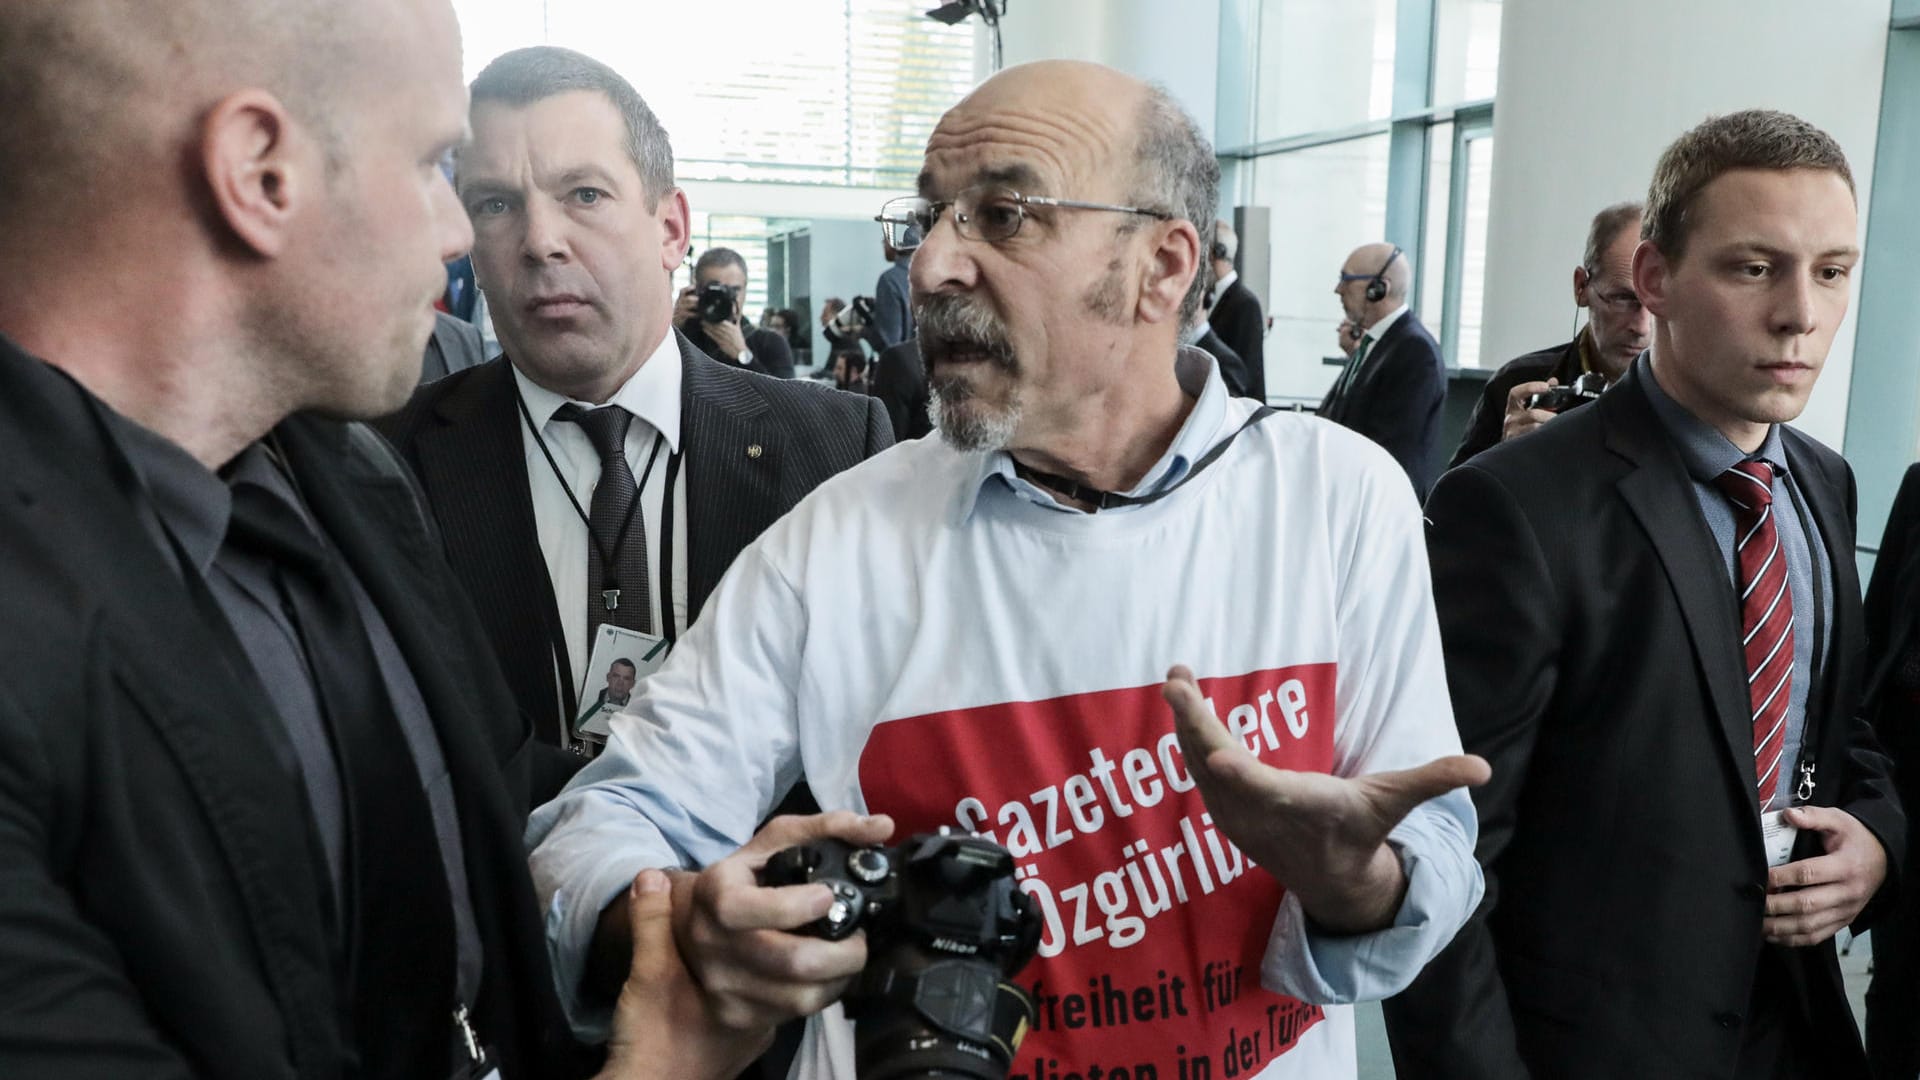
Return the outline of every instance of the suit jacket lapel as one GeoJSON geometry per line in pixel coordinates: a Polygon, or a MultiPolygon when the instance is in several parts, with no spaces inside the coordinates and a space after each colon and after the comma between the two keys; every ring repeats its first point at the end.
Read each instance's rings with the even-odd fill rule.
{"type": "MultiPolygon", "coordinates": [[[[542,727],[544,739],[565,745],[546,725],[564,722],[554,653],[565,650],[555,599],[536,531],[517,394],[509,361],[502,356],[474,370],[460,389],[436,405],[437,421],[422,424],[413,447],[450,562],[475,602],[488,637],[495,645],[515,696],[542,727]]],[[[561,657],[560,666],[571,672],[571,661],[561,657]]]]}
{"type": "MultiPolygon", "coordinates": [[[[1606,419],[1605,437],[1608,448],[1638,466],[1618,481],[1617,488],[1644,530],[1670,581],[1711,701],[1733,778],[1752,777],[1754,756],[1750,701],[1746,692],[1746,662],[1739,647],[1740,629],[1733,589],[1711,533],[1707,528],[1684,466],[1653,411],[1636,369],[1595,405],[1606,419]]],[[[1760,811],[1755,783],[1738,784],[1756,817],[1760,811]]]]}
{"type": "Polygon", "coordinates": [[[683,337],[679,337],[683,365],[682,448],[687,510],[688,619],[691,623],[736,555],[771,522],[780,503],[781,452],[799,449],[771,444],[772,428],[761,421],[770,408],[747,380],[700,353],[683,337]]]}
{"type": "Polygon", "coordinates": [[[302,1071],[334,1069],[334,964],[325,934],[323,857],[298,778],[293,750],[249,661],[225,625],[208,626],[209,611],[189,590],[170,554],[154,546],[131,507],[138,490],[119,453],[103,436],[81,390],[39,361],[14,351],[0,338],[0,430],[18,438],[0,438],[0,456],[14,463],[9,485],[48,504],[70,507],[85,522],[73,530],[67,557],[101,575],[96,595],[114,598],[114,607],[97,615],[89,679],[114,680],[167,747],[224,861],[260,948],[261,963],[289,1027],[290,1052],[302,1071]]]}

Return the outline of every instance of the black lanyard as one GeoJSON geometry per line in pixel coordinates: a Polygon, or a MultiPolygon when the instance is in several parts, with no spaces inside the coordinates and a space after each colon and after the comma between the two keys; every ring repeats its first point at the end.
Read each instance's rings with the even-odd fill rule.
{"type": "Polygon", "coordinates": [[[606,589],[618,590],[618,557],[640,505],[643,494],[665,439],[657,430],[646,466],[636,485],[635,495],[615,535],[611,551],[603,548],[593,533],[589,515],[582,507],[540,432],[533,422],[530,412],[516,386],[516,399],[523,417],[573,509],[587,529],[589,541],[602,558],[602,582],[606,589]]]}
{"type": "Polygon", "coordinates": [[[1033,469],[1013,459],[1015,476],[1074,500],[1091,504],[1096,511],[1126,506],[1144,506],[1160,501],[1190,482],[1218,460],[1242,433],[1279,410],[1263,404],[1237,429],[1196,461],[1190,470],[1177,482],[1148,495],[1133,496],[1094,489],[1067,478],[1033,469]]]}
{"type": "MultiPolygon", "coordinates": [[[[672,582],[674,511],[674,486],[678,476],[681,455],[676,451],[668,455],[662,501],[658,574],[662,636],[672,643],[678,638],[673,619],[673,594],[672,582]]],[[[572,719],[579,715],[579,698],[574,686],[575,679],[563,625],[556,621],[550,625],[550,646],[556,667],[556,678],[561,690],[562,706],[566,719],[563,729],[570,731],[572,719]]],[[[522,417],[576,513],[587,527],[589,540],[601,554],[603,562],[603,582],[608,581],[607,574],[616,564],[593,538],[590,519],[581,507],[533,419],[516,386],[516,398],[522,417]]],[[[635,497],[616,539],[614,553],[616,558],[655,464],[664,438],[656,429],[656,439],[643,473],[636,485],[635,497]]]]}

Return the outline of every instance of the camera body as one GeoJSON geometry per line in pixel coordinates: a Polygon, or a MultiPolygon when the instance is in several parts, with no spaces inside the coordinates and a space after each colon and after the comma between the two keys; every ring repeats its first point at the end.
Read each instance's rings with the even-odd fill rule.
{"type": "Polygon", "coordinates": [[[874,298],[857,295],[831,319],[832,329],[843,337],[852,338],[858,336],[865,327],[873,321],[874,311],[874,298]]]}
{"type": "Polygon", "coordinates": [[[1598,399],[1607,387],[1607,379],[1602,373],[1588,372],[1577,377],[1571,384],[1553,387],[1530,395],[1526,401],[1526,408],[1549,411],[1557,414],[1598,399]]]}
{"type": "Polygon", "coordinates": [[[730,322],[734,319],[735,297],[730,287],[716,281],[709,281],[699,287],[696,297],[696,313],[701,322],[714,324],[730,322]]]}
{"type": "Polygon", "coordinates": [[[819,883],[831,889],[836,900],[825,916],[797,932],[839,941],[864,928],[868,936],[868,963],[842,999],[848,1016],[855,1021],[856,1067],[861,1080],[947,1075],[999,1080],[1006,1076],[1021,1039],[1034,1023],[1034,1004],[1026,991],[1009,981],[1036,953],[1042,929],[1040,916],[1028,896],[1013,883],[1013,855],[993,841],[946,829],[920,834],[895,847],[857,847],[827,838],[777,852],[759,873],[762,884],[773,886],[819,883]]]}

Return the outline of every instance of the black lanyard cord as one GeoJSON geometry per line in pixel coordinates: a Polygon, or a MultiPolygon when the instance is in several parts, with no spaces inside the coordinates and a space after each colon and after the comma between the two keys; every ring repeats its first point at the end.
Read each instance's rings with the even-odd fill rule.
{"type": "Polygon", "coordinates": [[[634,496],[616,534],[610,552],[601,546],[593,533],[589,515],[582,507],[535,423],[516,386],[516,399],[523,418],[546,459],[552,472],[579,518],[587,528],[589,541],[601,556],[603,581],[609,588],[618,588],[617,574],[618,556],[642,500],[642,496],[658,458],[665,437],[657,430],[649,457],[636,486],[634,496]]]}

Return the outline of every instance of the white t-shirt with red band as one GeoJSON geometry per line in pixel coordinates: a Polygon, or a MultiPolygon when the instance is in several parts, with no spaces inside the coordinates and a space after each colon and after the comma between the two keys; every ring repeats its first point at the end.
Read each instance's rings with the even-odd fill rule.
{"type": "MultiPolygon", "coordinates": [[[[645,866],[706,866],[744,845],[780,796],[803,774],[823,808],[890,813],[904,836],[946,825],[970,827],[1008,846],[1045,922],[1039,957],[1016,977],[1037,999],[1037,1021],[1011,1072],[1030,1079],[1352,1077],[1356,1061],[1349,1003],[1394,994],[1450,939],[1481,897],[1472,805],[1463,791],[1421,805],[1391,836],[1410,879],[1394,926],[1358,937],[1317,934],[1279,883],[1244,857],[1214,825],[1185,767],[1159,687],[1170,664],[1188,663],[1225,724],[1268,764],[1354,775],[1410,767],[1459,750],[1445,683],[1417,504],[1401,469],[1369,440],[1308,416],[1276,414],[1245,430],[1213,466],[1178,484],[1206,450],[1236,432],[1255,406],[1229,397],[1211,364],[1182,351],[1182,380],[1200,397],[1175,443],[1137,491],[1178,485],[1154,504],[1091,514],[1068,512],[1013,475],[1006,455],[960,454],[932,438],[902,445],[826,482],[743,552],[668,663],[646,682],[606,752],[530,821],[528,837],[561,995],[583,1036],[605,1037],[607,1016],[581,1007],[576,988],[597,915],[645,866]]],[[[795,1076],[853,1078],[851,1031],[836,1007],[810,1023],[795,1076]]]]}

